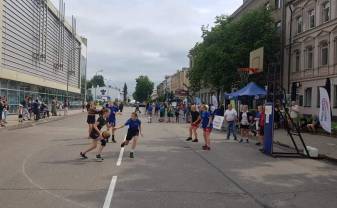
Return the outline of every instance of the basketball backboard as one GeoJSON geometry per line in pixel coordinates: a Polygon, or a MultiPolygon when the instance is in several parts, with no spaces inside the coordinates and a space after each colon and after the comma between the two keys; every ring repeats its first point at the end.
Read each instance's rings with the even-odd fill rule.
{"type": "Polygon", "coordinates": [[[263,72],[264,58],[264,48],[262,47],[250,52],[250,68],[255,68],[257,69],[256,73],[263,72]]]}

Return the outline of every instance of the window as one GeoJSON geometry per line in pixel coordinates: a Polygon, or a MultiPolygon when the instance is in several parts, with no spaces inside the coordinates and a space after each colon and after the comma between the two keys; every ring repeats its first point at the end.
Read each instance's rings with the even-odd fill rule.
{"type": "Polygon", "coordinates": [[[323,23],[324,23],[330,20],[330,2],[327,2],[323,4],[322,7],[322,17],[323,23]]]}
{"type": "Polygon", "coordinates": [[[280,9],[282,5],[281,4],[281,0],[275,0],[275,9],[280,9]]]}
{"type": "Polygon", "coordinates": [[[306,69],[312,69],[313,67],[313,48],[314,47],[310,46],[306,48],[306,62],[305,60],[306,64],[306,69]]]}
{"type": "Polygon", "coordinates": [[[305,104],[304,102],[305,107],[311,107],[312,93],[312,88],[309,88],[305,89],[305,104]]]}
{"type": "Polygon", "coordinates": [[[276,28],[276,30],[279,34],[281,31],[281,21],[277,21],[279,22],[276,22],[275,26],[276,28]]]}
{"type": "Polygon", "coordinates": [[[329,57],[328,58],[329,54],[328,44],[327,42],[323,42],[321,45],[321,56],[320,58],[321,62],[321,66],[325,66],[328,65],[329,57]]]}
{"type": "Polygon", "coordinates": [[[303,95],[299,95],[299,106],[303,107],[303,95]]]}
{"type": "Polygon", "coordinates": [[[297,50],[295,52],[295,72],[299,72],[300,70],[300,52],[301,51],[297,50]]]}
{"type": "Polygon", "coordinates": [[[302,16],[300,16],[296,18],[297,29],[297,33],[299,33],[303,32],[303,20],[302,16]]]}
{"type": "Polygon", "coordinates": [[[308,12],[309,20],[309,29],[316,27],[315,26],[315,10],[311,10],[308,12]]]}
{"type": "Polygon", "coordinates": [[[321,107],[320,106],[320,86],[318,86],[317,89],[317,108],[321,107]]]}
{"type": "Polygon", "coordinates": [[[335,37],[334,42],[334,58],[335,56],[334,60],[334,64],[337,64],[337,37],[335,37]]]}
{"type": "Polygon", "coordinates": [[[337,85],[334,85],[334,103],[333,101],[334,105],[334,108],[337,108],[337,85]]]}

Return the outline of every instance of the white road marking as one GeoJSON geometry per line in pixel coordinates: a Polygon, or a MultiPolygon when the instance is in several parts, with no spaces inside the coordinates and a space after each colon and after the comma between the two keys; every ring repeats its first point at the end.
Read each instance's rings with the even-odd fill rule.
{"type": "Polygon", "coordinates": [[[117,180],[117,176],[113,176],[111,180],[111,182],[107,193],[103,207],[104,208],[109,208],[111,203],[111,202],[114,192],[117,180]]]}
{"type": "Polygon", "coordinates": [[[73,201],[62,196],[54,193],[45,188],[38,184],[34,182],[32,178],[27,174],[26,169],[26,164],[29,159],[34,155],[34,153],[25,158],[22,164],[22,172],[25,178],[34,186],[40,190],[44,192],[53,197],[57,198],[57,199],[65,201],[74,205],[77,206],[84,208],[90,208],[86,206],[75,201],[73,201]]]}
{"type": "MultiPolygon", "coordinates": [[[[121,148],[118,160],[117,161],[116,165],[119,166],[121,165],[122,161],[125,148],[123,148],[125,147],[121,148]]],[[[126,134],[123,141],[124,143],[126,140],[126,134]]]]}

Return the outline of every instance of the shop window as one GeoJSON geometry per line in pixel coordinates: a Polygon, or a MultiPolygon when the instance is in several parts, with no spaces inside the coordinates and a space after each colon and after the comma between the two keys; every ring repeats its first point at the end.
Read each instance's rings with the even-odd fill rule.
{"type": "Polygon", "coordinates": [[[302,108],[303,104],[303,95],[299,95],[299,106],[301,106],[302,108]]]}
{"type": "Polygon", "coordinates": [[[305,98],[304,106],[307,107],[311,107],[312,93],[312,88],[309,88],[305,89],[305,96],[304,100],[305,98]]]}

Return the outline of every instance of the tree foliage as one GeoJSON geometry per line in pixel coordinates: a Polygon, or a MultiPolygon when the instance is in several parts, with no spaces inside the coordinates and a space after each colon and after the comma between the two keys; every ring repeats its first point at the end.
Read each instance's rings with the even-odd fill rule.
{"type": "Polygon", "coordinates": [[[96,75],[92,77],[90,81],[87,82],[87,87],[88,89],[94,87],[94,88],[98,86],[100,87],[104,87],[105,85],[104,79],[102,75],[96,75]]]}
{"type": "Polygon", "coordinates": [[[139,76],[136,80],[136,86],[135,91],[133,94],[134,99],[140,102],[143,102],[149,99],[153,91],[154,85],[154,83],[147,77],[149,76],[139,76]]]}
{"type": "Polygon", "coordinates": [[[127,100],[128,90],[127,85],[128,84],[124,83],[123,92],[123,101],[126,102],[127,100]]]}
{"type": "Polygon", "coordinates": [[[224,16],[216,17],[215,26],[210,29],[204,26],[201,28],[203,41],[197,44],[190,51],[190,55],[193,60],[193,65],[189,73],[189,77],[192,91],[198,91],[202,87],[208,87],[219,92],[221,89],[229,91],[233,82],[239,78],[237,71],[238,68],[249,66],[249,56],[251,51],[261,47],[265,48],[265,58],[266,64],[273,62],[278,58],[278,51],[280,50],[279,39],[276,29],[275,24],[270,12],[264,9],[260,9],[245,14],[238,20],[233,21],[230,17],[224,16]]]}

